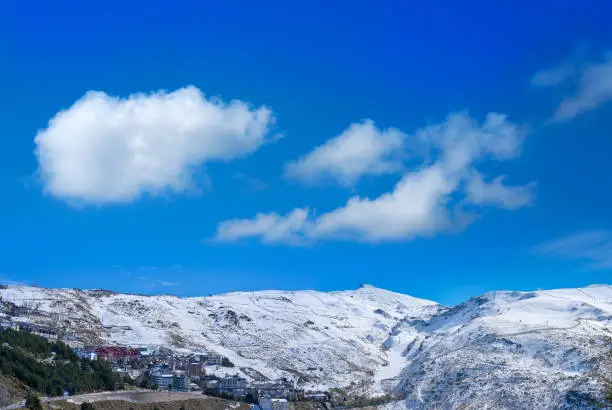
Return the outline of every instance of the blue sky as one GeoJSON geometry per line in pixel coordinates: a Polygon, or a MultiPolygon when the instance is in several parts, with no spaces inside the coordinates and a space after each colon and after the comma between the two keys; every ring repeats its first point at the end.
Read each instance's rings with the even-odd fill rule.
{"type": "Polygon", "coordinates": [[[265,288],[331,290],[352,288],[365,283],[451,304],[488,290],[552,288],[610,283],[612,263],[612,189],[609,158],[612,151],[612,32],[607,18],[612,10],[607,1],[543,1],[410,3],[404,2],[238,2],[106,2],[97,6],[75,3],[8,2],[0,13],[0,164],[0,276],[5,280],[55,287],[109,288],[117,291],[190,295],[265,288]]]}

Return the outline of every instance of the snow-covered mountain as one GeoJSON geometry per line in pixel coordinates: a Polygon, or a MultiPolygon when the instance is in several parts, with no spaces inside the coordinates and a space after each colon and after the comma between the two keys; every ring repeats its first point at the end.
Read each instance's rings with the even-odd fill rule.
{"type": "Polygon", "coordinates": [[[530,292],[492,292],[471,299],[453,308],[446,310],[426,321],[404,320],[395,329],[396,336],[390,336],[391,352],[406,358],[396,389],[405,393],[406,401],[400,405],[413,409],[453,408],[504,409],[533,409],[588,408],[594,402],[602,403],[604,381],[612,382],[612,286],[595,285],[585,288],[530,292]]]}
{"type": "Polygon", "coordinates": [[[442,409],[459,408],[558,408],[576,405],[583,408],[593,401],[602,400],[604,380],[612,378],[612,285],[596,285],[584,288],[529,292],[492,292],[471,299],[450,309],[433,302],[379,289],[366,285],[356,290],[339,292],[289,291],[240,292],[207,297],[187,298],[118,294],[110,292],[11,286],[0,290],[2,300],[30,306],[32,313],[16,318],[42,324],[58,322],[87,342],[140,346],[163,345],[180,351],[215,352],[229,357],[246,376],[253,378],[291,377],[307,389],[343,388],[352,393],[373,396],[391,392],[406,399],[387,404],[388,408],[442,409]]]}

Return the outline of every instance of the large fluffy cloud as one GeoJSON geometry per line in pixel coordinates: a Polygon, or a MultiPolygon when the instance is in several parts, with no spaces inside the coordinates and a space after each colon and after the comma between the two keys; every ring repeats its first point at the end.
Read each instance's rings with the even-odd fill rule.
{"type": "Polygon", "coordinates": [[[580,114],[597,108],[612,99],[612,53],[607,52],[601,60],[584,64],[575,64],[565,63],[560,66],[537,73],[532,80],[533,85],[550,87],[559,85],[572,77],[576,77],[575,88],[572,95],[564,99],[558,107],[553,117],[553,121],[558,122],[570,120],[580,114]]]}
{"type": "Polygon", "coordinates": [[[373,198],[355,196],[349,199],[345,205],[318,216],[310,215],[303,209],[297,209],[284,216],[276,214],[258,214],[254,220],[230,220],[219,224],[216,238],[221,241],[234,241],[243,237],[260,237],[266,242],[291,242],[333,238],[339,238],[373,242],[406,239],[422,236],[430,236],[443,231],[460,229],[473,219],[470,214],[475,206],[492,205],[513,209],[529,204],[531,200],[530,185],[523,187],[507,187],[502,184],[502,179],[497,177],[492,184],[474,180],[476,173],[475,165],[483,159],[505,160],[519,156],[525,130],[511,122],[503,115],[490,113],[481,124],[472,119],[467,113],[455,113],[448,116],[444,122],[420,129],[408,137],[413,142],[432,151],[426,158],[418,169],[405,173],[392,191],[373,198]]]}
{"type": "Polygon", "coordinates": [[[159,92],[148,94],[135,94],[125,98],[112,97],[102,92],[89,92],[67,109],[58,113],[50,121],[47,128],[39,131],[35,139],[40,174],[47,192],[59,198],[90,203],[112,203],[133,201],[142,194],[157,194],[169,191],[181,191],[194,187],[193,175],[196,169],[210,161],[225,161],[250,154],[266,142],[273,119],[273,113],[266,107],[253,108],[241,101],[224,102],[206,97],[195,87],[187,87],[173,92],[159,92]]]}
{"type": "Polygon", "coordinates": [[[285,168],[285,175],[303,182],[312,183],[327,178],[333,179],[345,186],[351,186],[363,175],[375,175],[396,172],[402,169],[402,163],[401,159],[405,134],[394,128],[379,130],[370,119],[359,123],[351,124],[346,130],[339,135],[331,139],[296,161],[287,164],[285,168]]]}
{"type": "Polygon", "coordinates": [[[447,174],[442,166],[434,165],[415,172],[406,174],[396,186],[393,191],[372,199],[353,196],[344,206],[321,215],[316,221],[310,235],[317,237],[329,237],[353,239],[374,242],[384,240],[409,239],[418,235],[429,235],[451,228],[451,217],[446,207],[450,195],[457,186],[458,180],[452,175],[447,174]]]}

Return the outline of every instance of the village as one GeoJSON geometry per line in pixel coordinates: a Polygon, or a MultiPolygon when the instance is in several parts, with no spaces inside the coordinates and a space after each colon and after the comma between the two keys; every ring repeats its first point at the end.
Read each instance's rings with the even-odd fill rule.
{"type": "MultiPolygon", "coordinates": [[[[37,324],[24,320],[25,316],[33,313],[31,308],[8,302],[0,302],[4,315],[0,319],[0,329],[10,329],[32,333],[53,342],[60,341],[70,347],[78,357],[90,360],[103,360],[109,363],[114,371],[121,375],[124,380],[128,380],[138,387],[154,390],[177,392],[200,392],[207,395],[248,402],[254,409],[269,410],[289,410],[290,402],[301,401],[320,402],[324,408],[329,401],[329,393],[320,391],[312,392],[297,388],[295,382],[286,378],[271,381],[262,377],[257,380],[250,380],[225,356],[212,352],[181,354],[160,346],[147,346],[145,341],[139,346],[86,345],[75,335],[61,331],[58,327],[37,324]]],[[[37,312],[46,316],[48,312],[37,312]]]]}

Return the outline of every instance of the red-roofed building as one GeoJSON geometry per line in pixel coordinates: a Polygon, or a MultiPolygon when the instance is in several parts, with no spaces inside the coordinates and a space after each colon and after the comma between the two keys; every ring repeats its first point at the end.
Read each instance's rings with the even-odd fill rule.
{"type": "Polygon", "coordinates": [[[95,349],[98,358],[100,358],[106,361],[125,360],[134,360],[139,358],[140,352],[135,349],[129,349],[124,347],[106,346],[95,349]]]}

